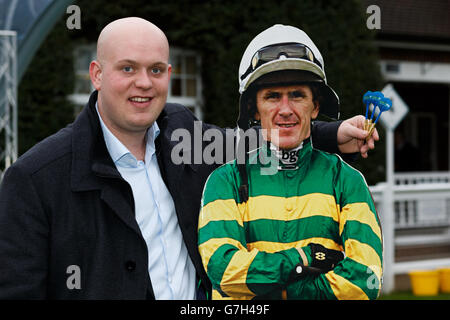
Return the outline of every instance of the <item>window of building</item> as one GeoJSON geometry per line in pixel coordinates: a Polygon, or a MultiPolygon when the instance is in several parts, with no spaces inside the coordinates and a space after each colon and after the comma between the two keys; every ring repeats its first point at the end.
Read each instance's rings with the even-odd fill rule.
{"type": "Polygon", "coordinates": [[[201,110],[202,102],[202,94],[200,69],[201,67],[201,57],[194,51],[190,51],[177,48],[171,48],[169,61],[172,66],[172,71],[171,80],[169,88],[168,101],[171,102],[179,103],[187,107],[200,119],[202,119],[202,114],[201,110]]]}
{"type": "Polygon", "coordinates": [[[91,61],[96,59],[96,46],[93,44],[89,45],[82,45],[77,47],[74,51],[74,62],[75,84],[74,93],[68,97],[76,106],[74,111],[75,117],[86,104],[92,91],[96,90],[95,89],[91,82],[89,74],[89,66],[91,61]]]}
{"type": "MultiPolygon", "coordinates": [[[[201,110],[202,102],[202,94],[200,69],[201,67],[201,57],[194,51],[186,50],[179,48],[171,48],[170,53],[169,62],[172,66],[172,72],[168,95],[168,102],[179,103],[187,107],[200,119],[202,119],[202,114],[201,110]]],[[[88,101],[90,93],[95,89],[90,81],[89,70],[89,63],[96,58],[96,45],[91,45],[84,45],[77,47],[74,53],[75,58],[74,69],[76,79],[74,93],[69,97],[76,106],[75,115],[78,114],[88,101]]]]}

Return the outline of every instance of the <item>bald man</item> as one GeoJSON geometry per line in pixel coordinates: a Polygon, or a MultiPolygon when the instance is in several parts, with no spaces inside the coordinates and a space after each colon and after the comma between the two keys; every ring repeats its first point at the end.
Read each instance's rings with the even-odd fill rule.
{"type": "Polygon", "coordinates": [[[93,61],[90,66],[90,75],[95,88],[98,92],[98,111],[105,124],[118,139],[140,160],[144,160],[145,147],[144,138],[148,128],[154,123],[164,107],[167,96],[171,67],[168,63],[169,55],[169,45],[166,37],[160,29],[148,21],[138,18],[123,18],[115,21],[106,26],[99,35],[97,46],[97,61],[93,61]]]}
{"type": "MultiPolygon", "coordinates": [[[[86,106],[72,124],[39,143],[18,159],[6,172],[0,187],[0,299],[202,299],[212,289],[202,265],[197,246],[197,226],[201,195],[206,178],[218,165],[184,163],[174,164],[170,155],[177,142],[171,141],[172,133],[176,128],[184,128],[193,134],[195,117],[188,109],[180,105],[166,103],[171,67],[168,62],[169,46],[165,35],[158,27],[141,18],[124,18],[112,22],[103,29],[98,39],[97,60],[90,63],[90,76],[95,88],[86,106]]],[[[337,128],[352,128],[351,121],[339,126],[320,130],[336,135],[337,128]]],[[[355,140],[343,134],[339,146],[355,144],[355,140]]],[[[203,132],[214,126],[202,124],[203,132]]],[[[336,139],[330,148],[338,149],[336,139]]],[[[317,134],[327,140],[326,134],[317,134]]]]}
{"type": "Polygon", "coordinates": [[[194,299],[204,297],[209,288],[209,283],[201,265],[196,246],[196,225],[199,202],[204,181],[211,170],[204,168],[197,169],[186,166],[175,166],[170,159],[171,131],[179,127],[193,129],[194,117],[185,107],[166,103],[171,67],[169,63],[169,45],[164,33],[152,23],[140,18],[124,18],[112,22],[104,28],[98,38],[97,59],[90,64],[90,76],[95,89],[87,105],[72,124],[36,145],[11,166],[5,175],[0,190],[0,298],[51,299],[194,299]],[[180,188],[180,177],[196,186],[187,190],[180,188]]]}

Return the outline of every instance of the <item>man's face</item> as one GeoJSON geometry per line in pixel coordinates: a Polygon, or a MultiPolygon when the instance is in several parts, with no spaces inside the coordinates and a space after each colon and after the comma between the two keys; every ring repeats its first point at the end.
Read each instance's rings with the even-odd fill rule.
{"type": "Polygon", "coordinates": [[[114,134],[129,134],[145,132],[154,122],[164,107],[166,101],[171,71],[171,67],[168,63],[168,46],[164,41],[143,31],[118,34],[108,40],[103,58],[91,64],[91,79],[94,75],[93,84],[99,92],[98,104],[100,113],[104,122],[114,134]]]}
{"type": "Polygon", "coordinates": [[[263,135],[266,140],[270,141],[281,149],[291,149],[299,146],[302,141],[310,136],[311,119],[315,119],[319,112],[319,103],[313,100],[313,95],[311,89],[306,85],[293,85],[291,86],[279,86],[259,89],[256,95],[257,112],[254,119],[261,121],[261,127],[267,130],[263,135]],[[278,134],[278,139],[274,135],[278,134]]]}

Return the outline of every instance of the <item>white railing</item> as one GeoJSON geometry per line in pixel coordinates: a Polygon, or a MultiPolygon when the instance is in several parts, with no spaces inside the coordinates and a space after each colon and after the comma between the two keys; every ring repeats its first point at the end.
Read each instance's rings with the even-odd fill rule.
{"type": "MultiPolygon", "coordinates": [[[[393,187],[394,205],[394,215],[395,229],[419,228],[428,227],[435,227],[450,226],[450,183],[422,183],[424,184],[398,185],[393,187]]],[[[384,184],[379,184],[371,188],[375,203],[382,206],[382,195],[384,188],[384,184]]]]}
{"type": "MultiPolygon", "coordinates": [[[[384,241],[384,276],[383,291],[388,292],[394,290],[394,274],[407,272],[412,269],[427,266],[441,267],[445,265],[450,267],[450,259],[438,259],[434,261],[418,261],[396,262],[394,256],[395,246],[420,244],[446,243],[450,244],[450,182],[437,182],[437,175],[428,173],[428,177],[418,173],[415,178],[410,180],[415,182],[390,186],[383,182],[370,188],[382,225],[384,241]],[[429,235],[420,234],[420,230],[432,230],[433,234],[429,235]],[[435,183],[421,183],[414,179],[423,177],[423,181],[432,181],[435,183]],[[398,235],[399,231],[409,231],[407,236],[398,235]]],[[[396,181],[402,177],[396,173],[396,181]]]]}
{"type": "Polygon", "coordinates": [[[416,172],[394,173],[394,180],[396,185],[408,185],[412,184],[433,183],[450,183],[450,171],[444,171],[440,172],[416,172]]]}

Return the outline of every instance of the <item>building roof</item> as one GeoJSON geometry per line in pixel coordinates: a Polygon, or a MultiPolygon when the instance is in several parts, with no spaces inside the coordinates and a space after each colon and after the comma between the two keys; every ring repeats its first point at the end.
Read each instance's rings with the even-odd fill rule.
{"type": "Polygon", "coordinates": [[[392,36],[400,36],[410,38],[414,38],[418,37],[439,40],[450,39],[450,1],[448,0],[390,0],[363,0],[363,7],[366,8],[370,5],[374,4],[380,6],[381,18],[381,30],[378,31],[379,37],[392,36]]]}

